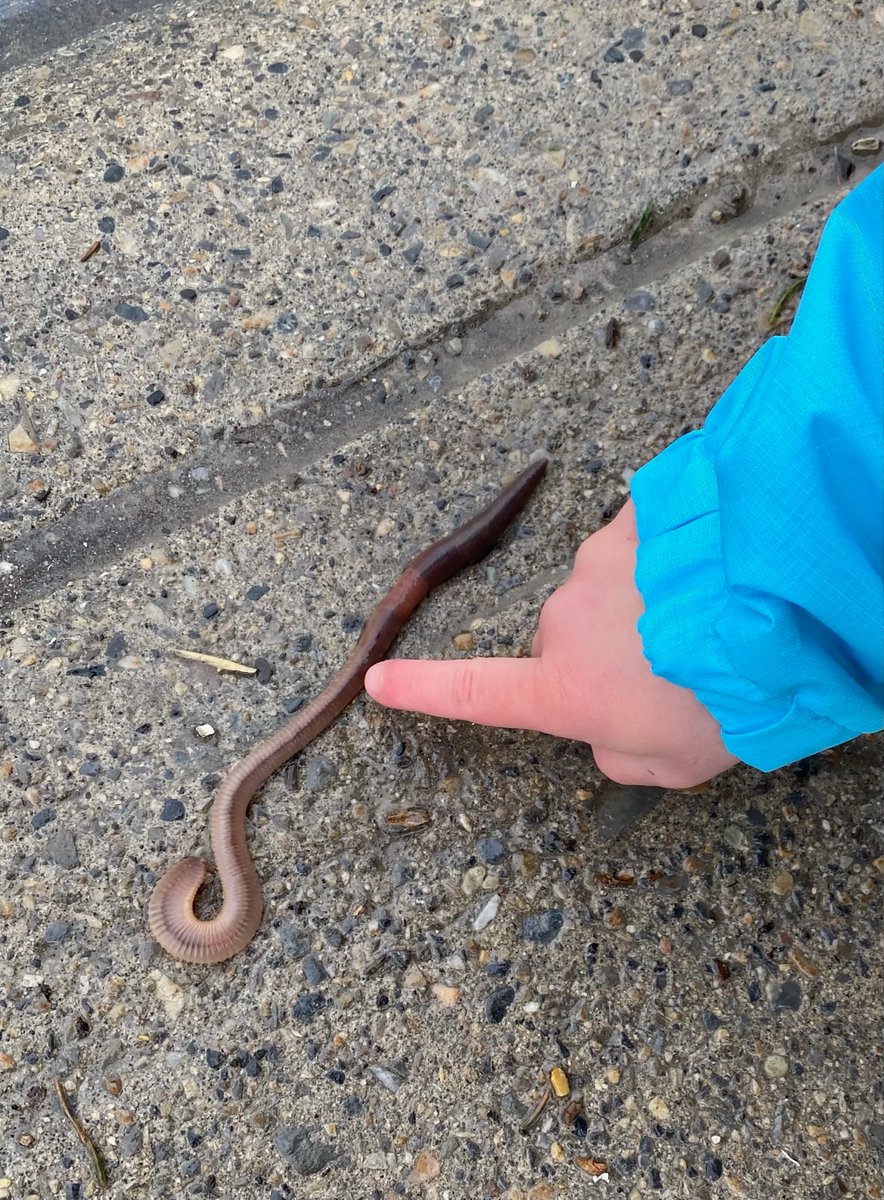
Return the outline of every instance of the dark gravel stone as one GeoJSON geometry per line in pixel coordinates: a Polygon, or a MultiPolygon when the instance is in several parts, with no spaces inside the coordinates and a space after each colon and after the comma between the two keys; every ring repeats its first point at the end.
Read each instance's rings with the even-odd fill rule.
{"type": "Polygon", "coordinates": [[[180,296],[184,299],[192,302],[196,300],[197,296],[197,292],[193,288],[185,287],[180,290],[180,296]]]}
{"type": "Polygon", "coordinates": [[[270,186],[270,190],[271,194],[280,194],[284,189],[284,182],[281,176],[276,176],[271,179],[270,186]]]}
{"type": "Polygon", "coordinates": [[[293,313],[284,313],[279,316],[276,321],[276,327],[280,332],[287,333],[294,332],[298,327],[298,317],[293,313]]]}
{"type": "Polygon", "coordinates": [[[207,1064],[211,1069],[216,1070],[225,1064],[227,1060],[227,1056],[221,1051],[213,1049],[206,1049],[206,1058],[207,1064]]]}
{"type": "Polygon", "coordinates": [[[800,985],[794,979],[774,984],[769,988],[769,998],[772,1011],[778,1013],[788,1011],[799,1012],[802,1002],[802,993],[800,985]]]}
{"type": "Polygon", "coordinates": [[[531,914],[523,919],[522,926],[522,939],[528,941],[543,944],[550,944],[562,929],[564,922],[564,916],[561,910],[553,909],[538,913],[531,914]]]}
{"type": "Polygon", "coordinates": [[[667,81],[667,89],[670,96],[675,97],[689,94],[693,89],[693,81],[686,79],[672,80],[667,81]]]}
{"type": "Polygon", "coordinates": [[[881,1154],[884,1150],[884,1123],[870,1122],[864,1127],[864,1132],[869,1144],[881,1154]]]}
{"type": "Polygon", "coordinates": [[[395,863],[391,872],[391,880],[393,888],[399,888],[413,881],[416,877],[416,871],[414,867],[406,863],[395,863]]]}
{"type": "Polygon", "coordinates": [[[490,104],[486,103],[477,110],[474,115],[474,122],[481,125],[486,125],[494,113],[494,106],[490,104]]]}
{"type": "Polygon", "coordinates": [[[101,773],[101,764],[94,760],[87,760],[82,763],[78,769],[78,774],[87,777],[94,777],[101,773]]]}
{"type": "Polygon", "coordinates": [[[122,301],[116,305],[115,310],[116,314],[124,319],[135,323],[139,323],[148,320],[148,315],[142,307],[122,301]]]}
{"type": "Polygon", "coordinates": [[[306,1129],[281,1126],[273,1133],[273,1144],[276,1150],[299,1175],[304,1176],[315,1174],[323,1170],[338,1157],[338,1150],[331,1145],[310,1141],[306,1129]]]}
{"type": "Polygon", "coordinates": [[[392,185],[385,185],[375,191],[371,196],[371,202],[378,204],[381,202],[395,191],[395,187],[392,185]]]}
{"type": "Polygon", "coordinates": [[[468,231],[467,238],[469,244],[478,249],[483,250],[487,249],[491,245],[492,238],[478,231],[468,231]]]}
{"type": "Polygon", "coordinates": [[[73,833],[66,829],[60,829],[52,834],[46,841],[46,853],[49,859],[64,869],[71,869],[79,866],[79,858],[73,833]]]}
{"type": "Polygon", "coordinates": [[[314,992],[304,994],[292,1007],[292,1014],[295,1019],[308,1023],[325,1008],[330,1004],[330,1000],[322,994],[314,992]]]}
{"type": "Polygon", "coordinates": [[[164,391],[160,388],[156,388],[150,392],[146,398],[147,404],[154,407],[159,406],[166,399],[164,391]]]}
{"type": "Polygon", "coordinates": [[[709,301],[713,299],[715,294],[713,287],[706,280],[701,280],[697,283],[696,292],[697,302],[699,306],[705,306],[709,301]]]}
{"type": "Polygon", "coordinates": [[[274,672],[272,664],[266,659],[262,657],[255,658],[254,664],[256,671],[256,681],[262,685],[266,685],[273,676],[274,672]]]}
{"type": "Polygon", "coordinates": [[[639,312],[647,312],[653,310],[656,306],[656,301],[653,295],[649,292],[640,290],[633,293],[623,299],[623,304],[626,309],[639,312]]]}
{"type": "Polygon", "coordinates": [[[698,38],[706,38],[708,31],[707,26],[701,23],[696,23],[691,26],[691,31],[692,35],[698,38]]]}
{"type": "Polygon", "coordinates": [[[312,954],[308,954],[302,959],[301,966],[307,983],[311,986],[316,986],[328,978],[328,973],[321,962],[312,954]]]}
{"type": "Polygon", "coordinates": [[[115,231],[115,219],[111,216],[103,216],[98,220],[97,225],[100,232],[110,234],[115,231]]]}
{"type": "Polygon", "coordinates": [[[126,1159],[133,1158],[141,1152],[143,1144],[143,1131],[140,1125],[134,1124],[127,1128],[120,1140],[118,1146],[118,1153],[121,1158],[126,1159]]]}
{"type": "Polygon", "coordinates": [[[105,170],[103,177],[104,181],[110,183],[114,183],[120,181],[123,177],[125,173],[122,165],[111,161],[105,170]]]}
{"type": "Polygon", "coordinates": [[[464,282],[464,278],[460,273],[455,273],[448,277],[445,282],[447,288],[452,290],[463,286],[464,282]]]}
{"type": "Polygon", "coordinates": [[[322,755],[315,755],[306,762],[303,775],[304,786],[311,791],[321,791],[328,787],[336,780],[338,773],[338,768],[330,759],[322,755]]]}
{"type": "Polygon", "coordinates": [[[49,924],[44,931],[43,936],[43,940],[48,943],[60,943],[67,939],[70,932],[71,926],[67,923],[61,921],[57,921],[49,924]]]}
{"type": "Polygon", "coordinates": [[[497,1024],[501,1022],[515,998],[515,989],[511,986],[504,986],[491,993],[484,1002],[484,1009],[487,1020],[491,1023],[497,1024]]]}
{"type": "Polygon", "coordinates": [[[219,605],[215,601],[210,601],[205,604],[202,610],[202,616],[206,619],[210,619],[216,616],[220,611],[219,605]]]}
{"type": "Polygon", "coordinates": [[[185,814],[185,809],[184,805],[180,800],[173,798],[168,798],[164,801],[160,816],[161,820],[169,822],[182,820],[185,814]]]}
{"type": "Polygon", "coordinates": [[[507,960],[497,960],[495,959],[488,962],[485,968],[485,973],[493,977],[505,977],[509,972],[511,968],[511,963],[507,960]]]}
{"type": "Polygon", "coordinates": [[[424,243],[419,241],[414,243],[406,248],[403,252],[403,256],[408,263],[413,265],[417,260],[423,248],[424,243]]]}
{"type": "Polygon", "coordinates": [[[641,46],[645,38],[645,31],[640,27],[630,27],[623,31],[621,42],[626,49],[635,49],[641,46]]]}
{"type": "Polygon", "coordinates": [[[108,660],[115,661],[121,658],[127,651],[127,646],[125,637],[123,633],[118,631],[112,635],[107,644],[106,649],[106,656],[108,660]]]}
{"type": "Polygon", "coordinates": [[[260,1073],[260,1063],[256,1056],[247,1051],[238,1051],[230,1059],[231,1066],[242,1069],[249,1078],[257,1078],[260,1073]]]}
{"type": "Polygon", "coordinates": [[[719,1180],[722,1175],[723,1167],[721,1159],[709,1154],[704,1156],[703,1165],[704,1174],[706,1178],[713,1182],[719,1180]]]}
{"type": "Polygon", "coordinates": [[[836,181],[840,184],[846,182],[854,172],[855,168],[855,164],[848,158],[839,151],[837,151],[834,160],[834,172],[836,181]]]}
{"type": "Polygon", "coordinates": [[[702,1023],[706,1031],[713,1032],[723,1025],[721,1019],[714,1013],[707,1009],[702,1012],[701,1017],[702,1023]]]}
{"type": "Polygon", "coordinates": [[[262,598],[270,590],[268,585],[254,585],[247,590],[246,595],[246,599],[250,601],[256,601],[262,598]]]}
{"type": "Polygon", "coordinates": [[[307,232],[307,236],[314,239],[322,237],[322,229],[312,224],[308,224],[307,232]]]}
{"type": "Polygon", "coordinates": [[[39,811],[32,816],[31,821],[32,829],[36,831],[40,829],[53,820],[55,816],[55,811],[50,807],[39,811]]]}
{"type": "Polygon", "coordinates": [[[506,849],[504,844],[500,839],[494,838],[482,838],[477,844],[476,851],[481,861],[489,865],[498,865],[504,861],[506,854],[506,849]]]}
{"type": "Polygon", "coordinates": [[[618,47],[612,44],[605,52],[603,56],[604,61],[610,63],[621,63],[625,61],[625,57],[618,47]]]}
{"type": "Polygon", "coordinates": [[[288,72],[289,68],[289,64],[282,62],[275,62],[270,64],[267,69],[269,73],[278,74],[284,74],[288,72]]]}
{"type": "Polygon", "coordinates": [[[0,243],[9,237],[9,231],[7,228],[0,226],[0,243]]]}

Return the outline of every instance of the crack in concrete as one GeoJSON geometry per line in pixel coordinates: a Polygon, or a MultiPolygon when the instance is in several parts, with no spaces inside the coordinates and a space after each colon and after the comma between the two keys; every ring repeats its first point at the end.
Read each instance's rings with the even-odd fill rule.
{"type": "Polygon", "coordinates": [[[87,5],[78,0],[0,0],[0,78],[6,73],[97,33],[111,32],[113,26],[140,12],[153,10],[160,14],[172,5],[154,0],[91,0],[87,5]]]}
{"type": "MultiPolygon", "coordinates": [[[[750,195],[742,211],[727,222],[698,230],[694,219],[709,197],[697,194],[681,217],[674,212],[632,253],[623,241],[600,253],[551,265],[525,291],[490,302],[473,313],[429,332],[406,352],[396,352],[356,375],[305,391],[297,401],[271,417],[245,429],[218,430],[219,445],[204,447],[197,457],[135,480],[107,497],[89,502],[4,546],[0,569],[0,612],[25,605],[117,561],[126,551],[193,523],[232,499],[272,482],[294,485],[300,471],[349,442],[465,387],[475,379],[509,364],[541,342],[589,323],[605,308],[706,255],[736,234],[752,231],[781,214],[835,194],[837,185],[831,170],[821,171],[820,154],[860,132],[881,135],[884,113],[877,109],[874,118],[853,124],[843,136],[827,144],[780,151],[774,164],[755,168],[738,182],[750,195]],[[567,268],[585,289],[583,298],[555,303],[543,297],[543,289],[567,268]],[[456,335],[462,340],[460,355],[446,355],[443,344],[456,335]],[[424,355],[425,378],[417,379],[417,360],[424,355]],[[800,158],[806,170],[797,174],[793,168],[800,158]]],[[[874,168],[875,161],[857,163],[857,179],[874,168]]]]}

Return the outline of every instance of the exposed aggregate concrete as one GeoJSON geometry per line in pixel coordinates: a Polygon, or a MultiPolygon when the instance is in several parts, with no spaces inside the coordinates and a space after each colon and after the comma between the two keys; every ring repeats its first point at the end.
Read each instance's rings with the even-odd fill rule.
{"type": "Polygon", "coordinates": [[[9,138],[0,248],[12,411],[24,398],[39,451],[5,456],[4,538],[25,534],[105,488],[108,502],[173,448],[190,470],[203,470],[202,442],[222,427],[214,506],[193,520],[169,523],[46,593],[20,594],[0,622],[0,1131],[0,1196],[90,1196],[90,1164],[52,1096],[59,1077],[107,1162],[111,1196],[406,1197],[858,1197],[879,1200],[884,1148],[881,1017],[884,770],[879,736],[766,776],[742,767],[697,794],[665,793],[642,820],[635,796],[604,783],[583,745],[382,711],[364,698],[259,795],[250,812],[250,841],[265,888],[266,919],[250,947],[231,963],[205,970],[171,962],[148,937],[144,910],[153,881],[180,855],[205,849],[210,792],[223,769],[319,689],[350,648],[361,620],[410,554],[476,510],[538,448],[553,456],[548,478],[497,551],[428,599],[402,636],[396,654],[527,653],[539,604],[566,573],[579,542],[618,508],[632,470],[701,418],[764,336],[778,295],[804,272],[838,188],[817,139],[841,133],[847,162],[852,128],[881,110],[880,47],[874,12],[820,14],[807,6],[694,6],[688,14],[583,4],[541,17],[539,5],[435,9],[242,6],[235,27],[210,6],[160,26],[138,21],[28,78],[9,138]],[[315,376],[355,373],[444,331],[407,370],[424,376],[366,426],[342,409],[318,451],[299,453],[296,476],[224,490],[231,431],[279,411],[315,376]],[[826,184],[761,221],[702,207],[698,172],[708,172],[714,204],[770,150],[826,184]],[[537,346],[456,379],[458,361],[482,357],[476,310],[521,286],[536,289],[537,346]],[[662,215],[689,200],[690,221],[650,235],[683,257],[624,292],[628,233],[649,194],[662,215]],[[425,244],[412,264],[398,251],[365,261],[402,200],[425,244]],[[181,647],[255,664],[257,675],[239,679],[175,657],[181,647]],[[507,255],[495,268],[470,241],[469,229],[488,230],[505,221],[507,255]],[[479,167],[506,173],[507,185],[469,183],[479,167]],[[81,267],[76,258],[99,233],[106,246],[81,267]],[[285,233],[293,213],[323,236],[285,233]],[[402,810],[417,814],[414,833],[396,836],[402,810]],[[243,329],[243,316],[267,309],[270,324],[243,329]],[[653,95],[656,115],[637,115],[635,100],[653,95]],[[292,159],[270,161],[281,130],[292,159]],[[592,256],[611,243],[601,283],[592,256]]]}

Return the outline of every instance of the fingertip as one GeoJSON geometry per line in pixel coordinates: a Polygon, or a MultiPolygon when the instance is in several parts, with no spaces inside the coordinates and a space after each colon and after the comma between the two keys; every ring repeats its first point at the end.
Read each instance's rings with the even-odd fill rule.
{"type": "Polygon", "coordinates": [[[366,674],[364,682],[364,686],[367,693],[371,698],[380,703],[384,703],[384,688],[387,662],[381,662],[373,665],[366,674]]]}

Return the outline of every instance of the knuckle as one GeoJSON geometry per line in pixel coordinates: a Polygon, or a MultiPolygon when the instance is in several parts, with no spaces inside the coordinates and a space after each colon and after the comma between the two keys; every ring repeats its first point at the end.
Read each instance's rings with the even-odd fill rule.
{"type": "Polygon", "coordinates": [[[453,704],[458,711],[468,716],[474,709],[476,697],[476,685],[475,674],[471,660],[458,664],[459,669],[454,673],[451,682],[451,696],[453,704]]]}

